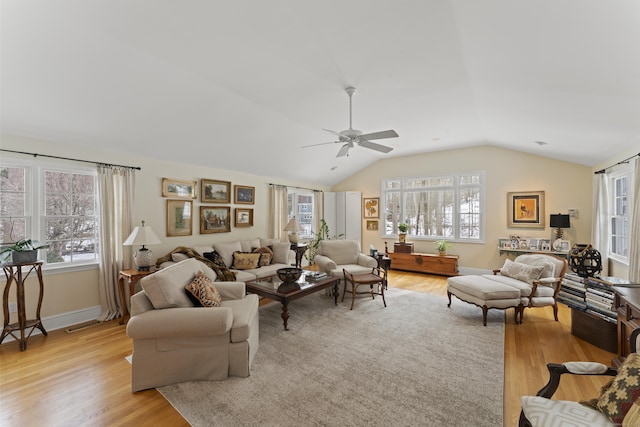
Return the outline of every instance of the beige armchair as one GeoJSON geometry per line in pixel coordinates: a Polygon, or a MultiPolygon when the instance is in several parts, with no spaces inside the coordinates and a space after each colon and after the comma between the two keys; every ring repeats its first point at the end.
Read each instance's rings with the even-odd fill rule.
{"type": "Polygon", "coordinates": [[[378,266],[377,261],[372,257],[361,253],[360,241],[354,240],[324,240],[320,242],[315,260],[319,270],[335,277],[340,277],[343,281],[344,277],[343,269],[352,274],[370,273],[372,269],[378,266]]]}
{"type": "Polygon", "coordinates": [[[216,277],[214,272],[202,262],[189,258],[145,277],[140,282],[143,290],[131,296],[131,317],[127,325],[127,335],[133,339],[132,372],[132,391],[137,391],[191,380],[221,380],[231,376],[247,377],[259,344],[258,296],[253,294],[246,295],[244,282],[215,282],[214,286],[222,298],[219,307],[195,307],[184,288],[200,270],[213,281],[216,277]]]}

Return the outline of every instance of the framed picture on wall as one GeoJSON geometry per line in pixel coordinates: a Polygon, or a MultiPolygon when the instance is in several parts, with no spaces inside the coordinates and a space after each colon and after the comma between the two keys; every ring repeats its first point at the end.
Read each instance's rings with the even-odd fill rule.
{"type": "Polygon", "coordinates": [[[253,209],[241,208],[235,208],[235,220],[234,227],[249,227],[253,226],[253,209]]]}
{"type": "Polygon", "coordinates": [[[238,185],[234,185],[234,203],[239,204],[254,204],[255,191],[255,187],[246,186],[238,185]]]}
{"type": "Polygon", "coordinates": [[[231,198],[231,182],[215,180],[201,179],[201,201],[204,203],[230,203],[231,198]]]}
{"type": "Polygon", "coordinates": [[[166,232],[167,236],[186,236],[192,234],[192,215],[193,203],[192,201],[178,200],[167,200],[167,223],[166,232]]]}
{"type": "Polygon", "coordinates": [[[197,181],[190,181],[178,180],[167,178],[162,178],[162,196],[177,199],[177,198],[186,199],[192,199],[196,198],[196,189],[197,181]]]}
{"type": "Polygon", "coordinates": [[[366,229],[369,231],[378,231],[379,229],[379,225],[377,220],[366,220],[366,229]]]}
{"type": "Polygon", "coordinates": [[[508,217],[507,226],[513,228],[545,228],[545,220],[544,191],[535,191],[533,192],[509,192],[507,196],[508,212],[508,217]]]}
{"type": "Polygon", "coordinates": [[[200,234],[206,234],[226,232],[231,232],[230,221],[230,207],[200,206],[200,234]]]}
{"type": "Polygon", "coordinates": [[[363,198],[363,214],[364,218],[379,218],[379,198],[363,198]]]}

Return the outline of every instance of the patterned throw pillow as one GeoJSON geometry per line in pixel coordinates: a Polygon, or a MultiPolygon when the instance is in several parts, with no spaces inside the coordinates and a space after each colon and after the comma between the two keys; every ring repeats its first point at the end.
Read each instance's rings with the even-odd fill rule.
{"type": "Polygon", "coordinates": [[[232,268],[238,270],[245,270],[258,268],[260,267],[259,263],[261,255],[260,253],[244,252],[239,252],[237,251],[233,253],[233,263],[232,268]]]}
{"type": "Polygon", "coordinates": [[[634,403],[640,396],[640,354],[636,353],[631,353],[625,360],[618,370],[618,373],[608,388],[603,388],[597,404],[599,410],[603,413],[608,416],[611,421],[618,424],[622,423],[627,413],[631,408],[634,403]]]}
{"type": "Polygon", "coordinates": [[[512,261],[510,259],[506,259],[504,264],[500,271],[502,275],[532,284],[534,280],[538,280],[545,266],[535,266],[512,261]]]}
{"type": "Polygon", "coordinates": [[[220,255],[215,251],[211,252],[207,252],[203,253],[203,257],[209,260],[213,263],[212,268],[216,273],[220,281],[235,281],[236,277],[234,273],[228,269],[224,261],[220,255]]]}
{"type": "Polygon", "coordinates": [[[273,258],[273,254],[272,250],[268,247],[260,247],[258,248],[253,248],[253,253],[260,253],[261,255],[260,254],[259,266],[267,266],[271,264],[273,258]]]}
{"type": "Polygon", "coordinates": [[[221,296],[218,292],[209,278],[202,271],[198,271],[195,277],[191,283],[185,285],[185,289],[189,298],[193,301],[194,305],[204,307],[216,307],[220,306],[221,300],[221,296]]]}

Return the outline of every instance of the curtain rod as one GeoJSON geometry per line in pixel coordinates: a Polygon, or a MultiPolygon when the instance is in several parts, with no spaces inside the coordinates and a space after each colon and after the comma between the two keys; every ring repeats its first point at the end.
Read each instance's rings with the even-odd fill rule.
{"type": "Polygon", "coordinates": [[[268,183],[268,185],[273,186],[279,186],[293,188],[307,190],[315,192],[322,192],[322,190],[320,190],[308,188],[294,186],[277,184],[273,183],[268,183]]]}
{"type": "Polygon", "coordinates": [[[637,156],[640,156],[640,153],[634,155],[615,164],[604,168],[598,171],[594,172],[594,174],[601,174],[606,172],[606,170],[616,166],[619,165],[628,163],[629,161],[630,160],[637,156]]]}
{"type": "Polygon", "coordinates": [[[31,155],[34,157],[44,157],[57,159],[74,161],[78,162],[89,163],[97,165],[102,165],[115,167],[119,167],[137,170],[141,170],[141,167],[136,167],[120,165],[112,164],[101,162],[90,161],[79,159],[70,158],[50,155],[33,153],[29,152],[17,151],[4,149],[0,149],[0,151],[27,155],[31,155]]]}

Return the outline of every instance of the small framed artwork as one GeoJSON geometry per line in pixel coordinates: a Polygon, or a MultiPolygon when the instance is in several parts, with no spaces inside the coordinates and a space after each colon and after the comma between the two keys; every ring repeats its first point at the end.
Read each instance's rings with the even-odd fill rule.
{"type": "Polygon", "coordinates": [[[379,198],[364,198],[363,211],[364,218],[379,218],[379,198]]]}
{"type": "Polygon", "coordinates": [[[249,227],[253,226],[253,209],[241,208],[235,208],[235,220],[234,227],[249,227]]]}
{"type": "Polygon", "coordinates": [[[544,251],[549,251],[551,250],[551,246],[550,239],[539,239],[538,246],[539,244],[539,250],[544,251]]]}
{"type": "Polygon", "coordinates": [[[545,224],[544,217],[545,219],[544,191],[538,191],[534,192],[509,192],[507,196],[508,198],[508,221],[507,226],[514,228],[544,228],[545,224]]]}
{"type": "Polygon", "coordinates": [[[379,229],[379,222],[376,220],[367,220],[366,223],[366,229],[369,231],[378,231],[379,229]]]}
{"type": "Polygon", "coordinates": [[[162,196],[165,197],[185,199],[196,199],[196,189],[197,181],[188,181],[178,180],[167,178],[162,178],[162,196]]]}
{"type": "Polygon", "coordinates": [[[239,204],[254,204],[255,187],[246,186],[238,185],[234,185],[234,203],[239,204]]]}
{"type": "Polygon", "coordinates": [[[230,207],[222,207],[200,206],[200,234],[206,234],[226,232],[231,232],[230,221],[230,207]]]}
{"type": "Polygon", "coordinates": [[[192,201],[178,200],[167,200],[167,221],[166,232],[167,236],[187,236],[192,234],[192,213],[193,203],[192,201]]]}
{"type": "Polygon", "coordinates": [[[231,183],[227,181],[212,180],[206,179],[201,179],[201,201],[204,203],[230,203],[231,189],[231,183]]]}
{"type": "Polygon", "coordinates": [[[534,238],[530,238],[529,240],[528,247],[529,245],[529,250],[535,250],[535,251],[539,250],[539,239],[534,238]]]}
{"type": "Polygon", "coordinates": [[[553,243],[553,248],[555,251],[564,252],[568,252],[570,248],[570,241],[566,240],[556,239],[553,243]]]}

